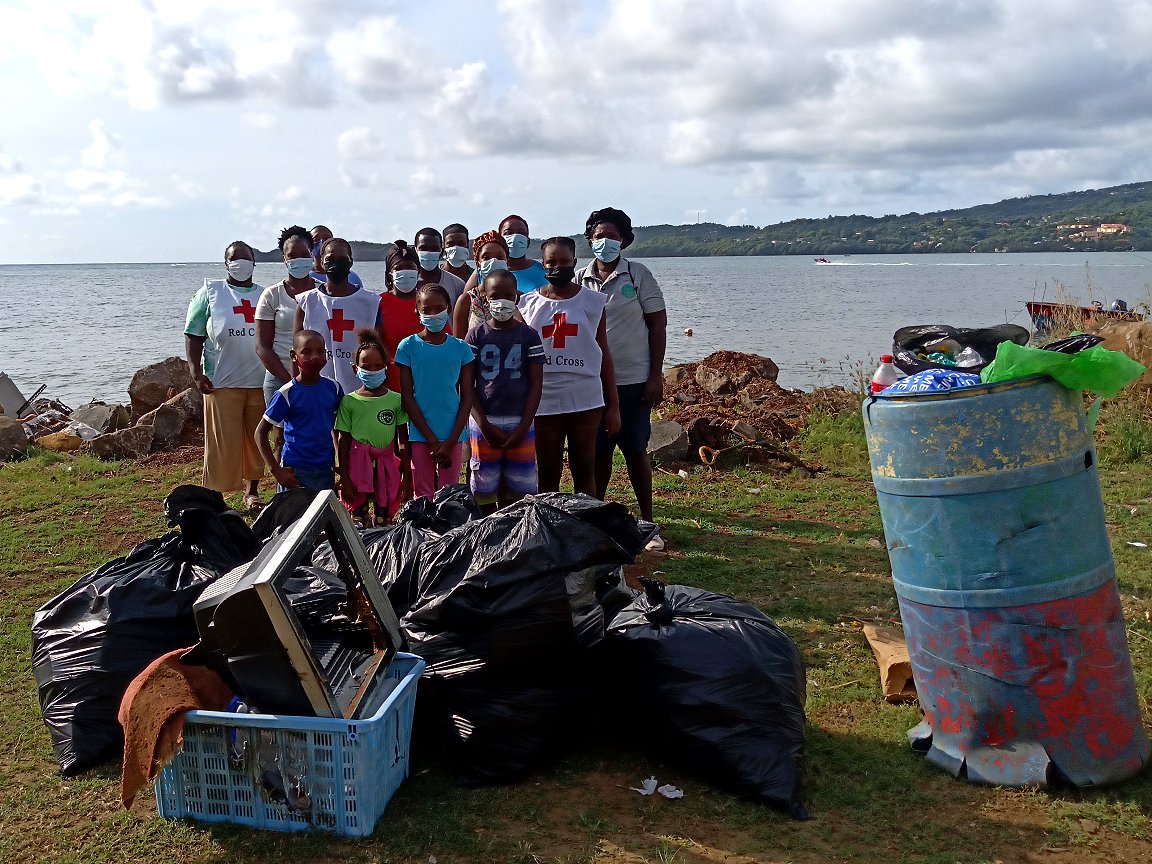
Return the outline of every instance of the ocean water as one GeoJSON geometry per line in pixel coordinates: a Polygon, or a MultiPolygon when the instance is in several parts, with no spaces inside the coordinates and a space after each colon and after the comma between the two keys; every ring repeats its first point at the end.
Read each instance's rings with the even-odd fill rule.
{"type": "MultiPolygon", "coordinates": [[[[830,264],[817,264],[809,257],[642,258],[664,289],[669,312],[668,364],[692,361],[720,349],[756,352],[773,358],[781,368],[780,384],[804,388],[850,381],[852,366],[868,367],[891,346],[892,332],[910,324],[943,323],[959,326],[985,326],[1007,322],[1030,325],[1023,303],[1064,292],[1081,301],[1124,299],[1131,305],[1152,302],[1152,259],[1133,254],[1036,253],[835,257],[830,264]]],[[[136,369],[169,356],[183,357],[183,327],[188,300],[205,279],[224,276],[220,264],[176,263],[133,265],[0,265],[0,293],[5,311],[0,324],[0,371],[7,372],[27,396],[44,383],[49,394],[74,407],[93,399],[127,402],[127,386],[136,369]]],[[[366,262],[355,267],[369,288],[383,288],[383,262],[366,262]]],[[[259,264],[255,281],[269,285],[283,277],[279,264],[259,264]]]]}

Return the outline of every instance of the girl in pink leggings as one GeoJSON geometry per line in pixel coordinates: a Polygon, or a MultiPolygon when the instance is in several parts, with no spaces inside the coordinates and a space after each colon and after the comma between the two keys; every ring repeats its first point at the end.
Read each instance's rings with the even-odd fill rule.
{"type": "Polygon", "coordinates": [[[471,346],[445,332],[451,298],[439,284],[427,284],[418,288],[416,306],[424,329],[400,342],[395,355],[404,409],[408,416],[414,496],[431,498],[442,485],[461,482],[462,443],[466,438],[466,426],[470,411],[473,388],[474,355],[471,346]]]}

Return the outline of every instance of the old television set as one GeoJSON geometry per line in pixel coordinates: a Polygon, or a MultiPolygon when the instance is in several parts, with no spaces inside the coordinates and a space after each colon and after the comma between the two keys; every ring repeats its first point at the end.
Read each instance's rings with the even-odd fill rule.
{"type": "Polygon", "coordinates": [[[386,670],[401,642],[398,620],[348,513],[333,493],[320,491],[302,516],[286,530],[269,540],[254,560],[231,571],[206,589],[193,608],[200,636],[199,659],[216,669],[252,709],[263,713],[352,718],[367,716],[379,703],[380,690],[387,687],[386,670]],[[340,612],[318,625],[298,597],[294,608],[290,588],[308,570],[314,550],[325,539],[331,546],[337,566],[336,575],[323,574],[338,589],[342,583],[346,596],[338,591],[340,612]]]}

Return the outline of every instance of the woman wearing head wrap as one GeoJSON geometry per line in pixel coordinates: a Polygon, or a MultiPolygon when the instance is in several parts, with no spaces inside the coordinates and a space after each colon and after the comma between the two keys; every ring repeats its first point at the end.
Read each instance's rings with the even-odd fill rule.
{"type": "Polygon", "coordinates": [[[477,269],[469,278],[464,292],[455,304],[452,319],[453,333],[466,335],[473,326],[484,321],[490,317],[479,286],[485,277],[495,270],[509,270],[508,257],[508,246],[503,236],[495,231],[488,231],[477,237],[473,242],[472,248],[473,256],[477,263],[477,269]]]}
{"type": "Polygon", "coordinates": [[[380,297],[382,339],[388,360],[387,386],[392,391],[399,392],[399,376],[397,366],[391,362],[401,341],[423,329],[416,308],[416,290],[419,279],[419,254],[403,240],[396,240],[386,259],[386,290],[380,297]]]}
{"type": "MultiPolygon", "coordinates": [[[[597,444],[596,467],[597,494],[603,499],[611,478],[614,450],[618,447],[624,456],[629,477],[643,519],[652,521],[652,470],[647,448],[651,430],[651,410],[663,400],[663,365],[666,345],[667,313],[661,289],[646,266],[623,258],[620,252],[634,241],[631,220],[624,211],[609,207],[592,212],[586,222],[585,237],[595,257],[578,275],[578,282],[584,288],[606,295],[605,321],[608,345],[613,358],[621,417],[619,434],[610,437],[602,431],[597,444]]],[[[649,550],[658,551],[665,547],[658,533],[648,545],[649,550]]]]}

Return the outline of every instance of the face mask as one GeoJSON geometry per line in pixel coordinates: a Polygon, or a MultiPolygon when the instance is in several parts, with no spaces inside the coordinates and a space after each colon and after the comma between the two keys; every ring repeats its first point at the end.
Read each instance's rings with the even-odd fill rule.
{"type": "Polygon", "coordinates": [[[526,255],[529,243],[529,239],[526,235],[515,233],[503,234],[503,236],[509,248],[509,256],[513,258],[520,258],[526,255]]]}
{"type": "Polygon", "coordinates": [[[438,265],[441,256],[441,252],[425,251],[418,251],[417,254],[419,262],[419,266],[423,269],[429,271],[436,269],[438,265]]]}
{"type": "Polygon", "coordinates": [[[340,283],[345,281],[351,271],[352,263],[350,258],[339,258],[331,259],[325,267],[325,271],[329,278],[329,281],[340,283]]]}
{"type": "Polygon", "coordinates": [[[478,264],[481,280],[492,272],[500,270],[508,270],[508,266],[506,261],[499,259],[489,259],[478,264]]]}
{"type": "Polygon", "coordinates": [[[415,288],[419,279],[417,271],[407,270],[394,270],[392,276],[393,284],[397,292],[404,293],[411,293],[415,288]]]}
{"type": "Polygon", "coordinates": [[[575,266],[563,266],[545,269],[545,274],[546,280],[555,287],[560,287],[566,285],[572,281],[575,275],[575,266]]]}
{"type": "Polygon", "coordinates": [[[289,274],[292,278],[300,279],[308,276],[312,269],[314,263],[312,258],[294,258],[288,260],[285,265],[289,274]]]}
{"type": "Polygon", "coordinates": [[[387,375],[387,369],[375,371],[369,371],[362,369],[357,369],[356,373],[358,378],[365,387],[369,389],[377,389],[385,382],[387,375]]]}
{"type": "Polygon", "coordinates": [[[226,265],[227,271],[230,277],[239,282],[247,281],[252,277],[254,270],[254,262],[246,259],[238,259],[230,262],[226,265]]]}
{"type": "Polygon", "coordinates": [[[421,324],[431,332],[437,333],[442,331],[448,323],[448,311],[443,312],[431,315],[420,314],[420,318],[421,324]]]}
{"type": "Polygon", "coordinates": [[[319,259],[321,256],[323,245],[323,241],[320,241],[313,244],[311,251],[313,259],[319,259]]]}
{"type": "Polygon", "coordinates": [[[622,245],[621,241],[608,238],[600,238],[592,241],[591,247],[594,255],[601,261],[607,263],[616,260],[619,256],[621,251],[622,245]]]}
{"type": "Polygon", "coordinates": [[[488,301],[489,312],[494,320],[501,322],[507,321],[512,318],[517,308],[515,303],[511,301],[503,299],[496,299],[488,301]]]}
{"type": "Polygon", "coordinates": [[[444,249],[444,256],[447,262],[454,267],[459,267],[466,263],[469,258],[469,250],[463,246],[449,246],[444,249]]]}
{"type": "Polygon", "coordinates": [[[301,372],[311,375],[319,374],[327,364],[327,357],[296,357],[296,363],[301,372]]]}

